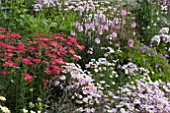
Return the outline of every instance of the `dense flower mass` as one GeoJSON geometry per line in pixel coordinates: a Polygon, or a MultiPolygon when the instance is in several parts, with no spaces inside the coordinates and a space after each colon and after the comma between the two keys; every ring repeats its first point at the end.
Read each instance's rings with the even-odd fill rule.
{"type": "Polygon", "coordinates": [[[159,113],[169,113],[170,111],[170,102],[169,98],[170,90],[170,83],[168,82],[166,83],[161,81],[157,81],[153,82],[148,76],[144,76],[142,79],[138,80],[136,80],[134,84],[127,84],[119,89],[121,89],[121,100],[119,104],[115,106],[117,107],[117,108],[121,113],[121,111],[133,113],[140,112],[159,113]]]}
{"type": "MultiPolygon", "coordinates": [[[[96,112],[94,111],[98,109],[93,108],[94,105],[98,105],[98,107],[101,103],[101,100],[103,96],[103,92],[104,91],[100,90],[99,86],[95,85],[94,83],[94,79],[92,79],[92,75],[89,75],[84,72],[80,67],[81,66],[76,66],[76,65],[72,63],[68,63],[64,66],[61,67],[65,69],[62,72],[62,76],[61,76],[59,81],[57,83],[61,89],[62,88],[65,92],[72,92],[76,89],[78,89],[79,90],[73,93],[74,94],[69,95],[72,100],[74,100],[77,105],[76,111],[79,112],[96,112]],[[63,82],[68,79],[70,79],[71,80],[67,82],[63,82]],[[82,107],[82,105],[86,105],[86,107],[82,107]]],[[[55,82],[56,84],[56,81],[55,82]]]]}
{"type": "MultiPolygon", "coordinates": [[[[13,67],[17,68],[21,68],[25,69],[19,64],[21,63],[26,66],[28,66],[27,68],[31,69],[31,67],[36,67],[37,63],[44,63],[44,73],[48,75],[55,75],[60,73],[60,65],[62,65],[66,63],[67,62],[63,61],[63,57],[67,54],[71,54],[74,59],[76,53],[75,52],[72,48],[76,47],[79,50],[83,50],[84,46],[83,45],[79,45],[77,41],[76,42],[76,37],[67,36],[63,34],[53,34],[51,38],[46,38],[45,35],[34,35],[35,41],[31,41],[31,40],[27,38],[27,43],[20,41],[15,40],[15,39],[20,37],[20,34],[16,34],[14,33],[10,34],[5,30],[2,27],[1,34],[0,45],[1,49],[0,53],[1,55],[0,59],[2,63],[2,67],[9,67],[13,68],[13,67]],[[41,56],[44,55],[44,57],[41,56]]],[[[25,80],[31,82],[33,78],[29,73],[23,73],[24,75],[25,80]]],[[[7,72],[6,70],[2,70],[1,73],[5,75],[7,72]]]]}
{"type": "Polygon", "coordinates": [[[107,1],[85,0],[34,0],[30,1],[22,0],[18,1],[14,0],[4,1],[2,1],[1,14],[0,29],[0,96],[0,112],[5,113],[170,113],[170,40],[169,29],[170,23],[169,0],[115,0],[107,1]]]}

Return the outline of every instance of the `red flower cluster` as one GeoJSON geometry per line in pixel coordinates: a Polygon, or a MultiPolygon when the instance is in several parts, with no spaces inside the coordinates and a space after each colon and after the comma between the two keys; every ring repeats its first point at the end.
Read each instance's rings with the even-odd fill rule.
{"type": "MultiPolygon", "coordinates": [[[[71,55],[71,58],[75,58],[77,61],[79,57],[75,57],[76,53],[73,49],[75,47],[79,50],[83,50],[84,46],[83,45],[79,45],[76,39],[76,37],[73,37],[62,34],[56,33],[58,34],[53,34],[49,37],[45,37],[47,36],[43,34],[39,34],[33,35],[34,42],[29,38],[27,38],[23,41],[20,40],[20,34],[12,33],[13,34],[8,33],[8,31],[2,28],[0,28],[0,62],[2,62],[2,67],[6,67],[10,68],[18,66],[19,67],[23,70],[27,70],[23,75],[25,79],[26,80],[30,82],[32,81],[33,77],[28,73],[30,68],[34,68],[35,72],[36,71],[42,71],[47,75],[59,75],[61,70],[60,66],[66,63],[63,59],[67,54],[67,57],[71,55]],[[37,65],[38,64],[44,68],[40,68],[40,67],[36,70],[35,70],[37,65]],[[42,70],[37,70],[39,69],[44,69],[42,70]],[[23,64],[22,65],[22,66],[19,65],[23,64]]],[[[4,70],[0,73],[6,75],[8,73],[4,70]]]]}

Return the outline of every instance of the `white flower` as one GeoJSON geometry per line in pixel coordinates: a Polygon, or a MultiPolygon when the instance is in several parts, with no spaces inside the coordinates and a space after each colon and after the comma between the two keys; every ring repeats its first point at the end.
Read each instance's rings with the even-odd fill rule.
{"type": "Polygon", "coordinates": [[[28,110],[24,109],[22,109],[23,111],[23,113],[28,113],[28,110]]]}
{"type": "Polygon", "coordinates": [[[5,101],[7,99],[5,97],[1,96],[0,95],[0,100],[5,101]]]}
{"type": "Polygon", "coordinates": [[[60,80],[64,81],[66,78],[66,76],[62,75],[60,78],[60,80]]]}
{"type": "Polygon", "coordinates": [[[31,110],[30,113],[37,113],[35,111],[31,110]]]}
{"type": "Polygon", "coordinates": [[[167,7],[169,6],[165,5],[161,5],[161,10],[167,10],[167,7]]]}
{"type": "Polygon", "coordinates": [[[121,108],[120,111],[122,113],[126,113],[125,109],[123,108],[121,108]]]}
{"type": "Polygon", "coordinates": [[[141,103],[140,100],[136,99],[134,101],[135,104],[140,104],[141,103]]]}
{"type": "Polygon", "coordinates": [[[9,109],[6,107],[1,107],[1,111],[4,113],[11,113],[9,109]]]}
{"type": "Polygon", "coordinates": [[[41,113],[41,111],[37,111],[37,113],[41,113]]]}
{"type": "Polygon", "coordinates": [[[158,46],[159,44],[161,40],[160,41],[160,36],[158,35],[156,35],[151,39],[152,43],[155,42],[157,42],[158,46]]]}
{"type": "Polygon", "coordinates": [[[168,34],[169,30],[169,28],[167,27],[165,27],[161,29],[160,32],[162,34],[168,34]]]}
{"type": "Polygon", "coordinates": [[[43,0],[43,4],[47,5],[47,7],[52,7],[57,5],[54,3],[56,1],[52,0],[43,0]]]}

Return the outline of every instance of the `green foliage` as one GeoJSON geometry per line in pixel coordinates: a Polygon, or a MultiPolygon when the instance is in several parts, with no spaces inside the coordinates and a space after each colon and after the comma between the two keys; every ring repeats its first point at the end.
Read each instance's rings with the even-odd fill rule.
{"type": "Polygon", "coordinates": [[[137,0],[138,5],[134,8],[132,12],[136,15],[136,21],[138,24],[138,29],[137,27],[139,34],[142,36],[138,38],[140,39],[140,40],[145,43],[148,44],[150,43],[150,39],[157,33],[162,26],[163,24],[161,23],[161,19],[163,16],[161,13],[161,7],[158,2],[157,2],[153,0],[137,0]]]}

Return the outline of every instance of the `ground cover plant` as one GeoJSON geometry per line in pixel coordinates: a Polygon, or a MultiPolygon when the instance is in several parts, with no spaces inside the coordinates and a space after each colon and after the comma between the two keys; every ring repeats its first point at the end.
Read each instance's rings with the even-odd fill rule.
{"type": "Polygon", "coordinates": [[[170,33],[169,35],[170,21],[169,15],[170,13],[169,6],[170,2],[167,0],[119,0],[103,1],[83,0],[79,1],[67,0],[33,0],[29,1],[23,0],[2,0],[0,3],[0,90],[0,112],[5,113],[170,113],[170,62],[169,57],[170,53],[170,33]]]}

